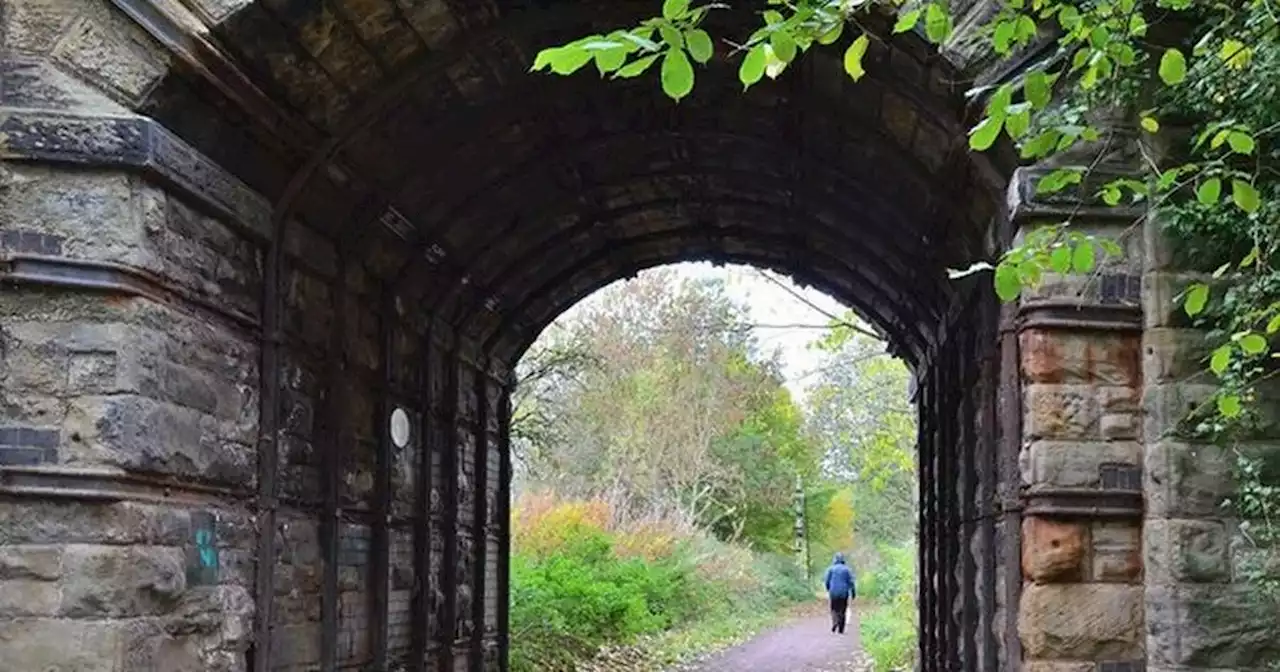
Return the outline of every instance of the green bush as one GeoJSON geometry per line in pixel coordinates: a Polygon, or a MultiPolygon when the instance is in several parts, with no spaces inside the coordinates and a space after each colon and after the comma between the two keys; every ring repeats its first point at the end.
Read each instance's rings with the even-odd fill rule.
{"type": "Polygon", "coordinates": [[[917,614],[915,602],[915,567],[914,546],[888,547],[879,549],[880,562],[861,573],[858,579],[858,595],[872,605],[861,614],[859,624],[861,639],[865,650],[875,663],[877,672],[886,672],[911,669],[914,662],[917,640],[917,614]]]}
{"type": "Polygon", "coordinates": [[[585,525],[571,527],[557,548],[535,554],[516,551],[511,556],[510,614],[512,635],[510,661],[516,672],[569,670],[607,644],[618,644],[693,623],[732,622],[735,614],[766,612],[813,596],[794,565],[785,557],[754,554],[709,538],[676,545],[672,553],[651,559],[620,557],[615,551],[612,534],[585,525]]]}

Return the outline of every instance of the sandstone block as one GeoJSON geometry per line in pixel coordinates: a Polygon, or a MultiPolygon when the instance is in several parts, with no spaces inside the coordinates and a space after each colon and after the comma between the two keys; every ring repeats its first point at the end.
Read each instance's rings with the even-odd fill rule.
{"type": "Polygon", "coordinates": [[[1076,580],[1080,577],[1084,555],[1088,545],[1086,525],[1078,523],[1065,523],[1029,515],[1023,522],[1023,541],[1022,564],[1024,573],[1033,581],[1045,583],[1076,580]]]}
{"type": "Polygon", "coordinates": [[[0,546],[0,580],[27,579],[50,581],[56,580],[61,574],[61,549],[53,546],[0,546]]]}
{"type": "Polygon", "coordinates": [[[95,672],[125,672],[119,665],[123,654],[122,624],[118,622],[34,618],[24,619],[0,620],[0,658],[6,670],[22,671],[95,672]]]}
{"type": "MultiPolygon", "coordinates": [[[[92,505],[46,501],[0,506],[0,545],[19,544],[157,544],[181,546],[190,540],[190,517],[186,510],[129,502],[106,505],[92,505]]],[[[63,567],[69,567],[64,556],[63,567]]]]}
{"type": "Polygon", "coordinates": [[[1191,444],[1172,441],[1157,441],[1147,446],[1144,464],[1144,486],[1148,517],[1184,517],[1189,518],[1221,515],[1223,511],[1222,502],[1234,492],[1231,464],[1234,458],[1226,448],[1209,444],[1191,444]]]}
{"type": "Polygon", "coordinates": [[[172,611],[187,588],[183,549],[162,547],[114,547],[73,545],[66,548],[65,562],[66,572],[62,579],[62,614],[75,617],[122,617],[152,615],[172,611]]]}
{"type": "Polygon", "coordinates": [[[0,580],[0,618],[7,618],[41,616],[56,616],[59,610],[60,594],[58,585],[52,582],[26,579],[0,580]]]}
{"type": "Polygon", "coordinates": [[[158,51],[151,51],[139,45],[146,37],[132,43],[120,38],[111,27],[100,25],[95,18],[85,17],[70,27],[66,36],[59,44],[56,56],[76,70],[97,83],[114,89],[130,100],[138,100],[149,87],[165,73],[167,65],[158,51]]]}
{"type": "Polygon", "coordinates": [[[1125,522],[1099,522],[1092,525],[1090,533],[1092,545],[1092,570],[1091,577],[1094,581],[1130,583],[1140,581],[1143,570],[1142,545],[1142,526],[1125,522]]]}
{"type": "Polygon", "coordinates": [[[1126,660],[1142,658],[1143,648],[1143,587],[1119,584],[1030,584],[1023,593],[1019,607],[1018,628],[1026,656],[1031,659],[1062,660],[1126,660]]]}
{"type": "Polygon", "coordinates": [[[1149,384],[1184,382],[1206,382],[1205,363],[1203,359],[1208,353],[1206,333],[1194,329],[1152,328],[1143,333],[1143,367],[1144,381],[1149,384]]]}
{"type": "Polygon", "coordinates": [[[1218,388],[1214,384],[1190,383],[1149,385],[1143,391],[1143,409],[1144,413],[1143,436],[1152,441],[1186,434],[1182,429],[1188,414],[1202,408],[1207,408],[1218,388]]]}
{"type": "Polygon", "coordinates": [[[1147,637],[1150,665],[1173,667],[1180,669],[1255,669],[1258,664],[1280,659],[1280,621],[1276,618],[1274,602],[1258,593],[1255,587],[1243,585],[1147,586],[1147,637]]]}
{"type": "Polygon", "coordinates": [[[1159,585],[1187,582],[1224,582],[1230,579],[1231,571],[1229,551],[1230,545],[1230,534],[1225,522],[1212,520],[1151,519],[1144,522],[1144,549],[1147,583],[1159,585]]]}
{"type": "Polygon", "coordinates": [[[1140,343],[1136,336],[1125,334],[1109,334],[1093,332],[1076,332],[1029,329],[1020,334],[1023,376],[1028,382],[1050,384],[1096,384],[1137,387],[1141,381],[1140,343]]]}
{"type": "Polygon", "coordinates": [[[1024,417],[1023,428],[1024,436],[1030,439],[1093,439],[1099,436],[1100,409],[1096,388],[1090,385],[1054,385],[1032,384],[1024,386],[1024,417]]]}
{"type": "Polygon", "coordinates": [[[1143,452],[1141,444],[1128,442],[1051,441],[1045,440],[1032,443],[1029,450],[1030,468],[1028,484],[1064,487],[1097,487],[1101,480],[1100,466],[1104,464],[1128,464],[1137,466],[1142,464],[1143,452]]]}

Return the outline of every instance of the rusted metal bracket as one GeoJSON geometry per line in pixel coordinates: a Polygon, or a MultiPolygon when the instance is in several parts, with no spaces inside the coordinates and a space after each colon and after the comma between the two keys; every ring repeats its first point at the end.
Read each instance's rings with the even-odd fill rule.
{"type": "Polygon", "coordinates": [[[1143,312],[1140,306],[1119,304],[1084,303],[1063,299],[1031,301],[1020,306],[1014,324],[1018,332],[1030,329],[1050,329],[1100,331],[1141,332],[1143,312]]]}
{"type": "Polygon", "coordinates": [[[1124,490],[1116,489],[1036,487],[1024,492],[1022,498],[1025,503],[1024,514],[1052,518],[1142,519],[1144,511],[1143,491],[1139,490],[1124,490]]]}

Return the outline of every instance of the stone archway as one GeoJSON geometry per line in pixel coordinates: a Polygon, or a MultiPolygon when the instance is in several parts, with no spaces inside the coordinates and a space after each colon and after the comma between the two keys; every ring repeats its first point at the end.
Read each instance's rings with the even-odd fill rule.
{"type": "MultiPolygon", "coordinates": [[[[921,649],[923,670],[1120,670],[1143,664],[1144,630],[1168,615],[1143,602],[1141,393],[1147,368],[1138,351],[1145,327],[1136,294],[1147,253],[1141,241],[1090,285],[1053,282],[1017,307],[999,308],[980,278],[951,282],[945,270],[1000,251],[1021,227],[1073,209],[1101,229],[1120,230],[1133,212],[1035,200],[1006,150],[992,166],[967,151],[962,83],[983,67],[934,52],[913,34],[886,38],[869,52],[867,81],[853,85],[829,54],[806,57],[804,67],[745,96],[717,62],[693,97],[674,107],[645,84],[539,79],[526,74],[535,49],[649,9],[646,3],[407,0],[25,0],[3,2],[2,132],[6,198],[0,211],[3,401],[0,419],[0,566],[21,604],[0,604],[0,654],[23,665],[98,670],[502,669],[505,649],[507,430],[511,366],[545,324],[595,287],[650,266],[694,257],[743,262],[783,271],[858,308],[916,369],[921,423],[921,649]]],[[[1147,308],[1149,338],[1168,321],[1147,308]]]]}

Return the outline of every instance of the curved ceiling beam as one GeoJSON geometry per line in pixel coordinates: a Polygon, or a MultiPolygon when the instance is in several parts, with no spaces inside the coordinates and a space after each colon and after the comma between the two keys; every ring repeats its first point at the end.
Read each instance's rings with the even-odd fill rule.
{"type": "MultiPolygon", "coordinates": [[[[724,205],[738,207],[749,212],[748,217],[760,212],[762,221],[775,221],[798,218],[805,223],[790,235],[800,243],[811,237],[805,233],[810,225],[819,237],[839,241],[840,245],[827,251],[843,252],[840,258],[871,270],[878,283],[888,281],[887,290],[897,295],[898,301],[908,296],[914,302],[937,311],[938,301],[945,289],[931,282],[918,263],[914,266],[898,263],[898,259],[911,259],[910,255],[893,256],[876,243],[883,242],[874,236],[850,237],[846,228],[827,224],[802,198],[793,209],[786,204],[721,195],[700,194],[650,200],[614,209],[595,211],[579,225],[560,229],[537,244],[526,247],[523,253],[507,259],[505,265],[482,286],[469,293],[473,302],[464,308],[462,303],[451,301],[463,292],[452,292],[432,305],[447,312],[454,302],[453,309],[466,313],[478,310],[489,296],[506,296],[508,287],[521,285],[527,276],[526,270],[534,267],[538,259],[552,258],[559,250],[572,249],[576,239],[587,234],[589,228],[600,227],[600,236],[609,236],[619,219],[652,211],[679,211],[685,204],[696,211],[694,218],[716,219],[715,207],[724,205]]],[[[700,239],[715,239],[732,230],[735,225],[718,225],[713,221],[696,223],[700,239]]]]}
{"type": "MultiPolygon", "coordinates": [[[[509,367],[514,367],[524,353],[537,339],[545,329],[567,309],[608,285],[647,269],[673,263],[672,259],[664,255],[657,255],[614,269],[612,273],[586,285],[574,293],[565,295],[553,309],[543,311],[541,316],[533,320],[507,326],[494,331],[484,343],[484,351],[509,367]]],[[[866,306],[856,293],[834,290],[827,277],[819,273],[811,276],[795,270],[790,260],[781,256],[764,253],[736,252],[735,253],[714,255],[717,262],[738,263],[771,270],[788,276],[797,283],[814,287],[840,301],[877,329],[887,334],[890,352],[907,360],[911,366],[919,361],[926,348],[903,337],[898,331],[866,306]]],[[[692,250],[684,261],[698,260],[700,252],[692,250]]]]}
{"type": "MultiPolygon", "coordinates": [[[[787,253],[775,259],[786,267],[790,275],[804,270],[800,259],[821,259],[829,269],[837,269],[821,284],[836,288],[841,278],[848,281],[848,290],[833,290],[845,301],[876,318],[877,323],[895,336],[899,343],[917,345],[927,343],[933,330],[928,323],[933,316],[922,317],[894,307],[907,308],[901,302],[890,299],[857,267],[822,251],[798,245],[792,237],[753,229],[747,226],[729,228],[729,232],[742,234],[745,246],[759,240],[761,249],[787,253]]],[[[729,252],[702,236],[703,228],[695,225],[670,229],[605,244],[594,249],[577,263],[562,267],[558,273],[526,291],[513,303],[503,306],[501,321],[493,331],[477,334],[486,342],[518,323],[527,321],[529,307],[570,285],[571,280],[586,270],[601,269],[607,276],[618,277],[618,273],[609,271],[609,265],[626,268],[633,260],[628,257],[647,246],[680,243],[680,252],[657,251],[657,257],[665,257],[669,263],[699,255],[722,256],[749,254],[729,252]]],[[[463,332],[470,332],[471,323],[483,313],[476,313],[464,318],[458,325],[463,332]]],[[[572,304],[554,303],[561,312],[572,304]]]]}
{"type": "MultiPolygon", "coordinates": [[[[904,220],[892,216],[893,222],[882,221],[889,218],[882,212],[873,212],[870,217],[858,217],[867,211],[866,204],[842,199],[843,190],[819,191],[804,183],[797,185],[784,183],[782,178],[761,181],[759,172],[724,166],[695,166],[706,170],[662,171],[646,174],[618,176],[615,180],[595,187],[585,200],[598,200],[597,192],[609,192],[624,189],[628,186],[645,187],[664,180],[688,179],[692,181],[711,176],[730,176],[729,186],[742,185],[762,194],[771,189],[789,189],[797,195],[795,208],[802,212],[816,213],[815,204],[826,204],[824,211],[832,213],[851,213],[863,222],[862,230],[870,229],[879,235],[861,238],[860,242],[874,248],[878,255],[872,263],[885,264],[910,277],[922,258],[930,256],[930,251],[920,246],[903,249],[901,242],[904,230],[911,230],[904,220]],[[898,262],[902,258],[911,262],[898,262]]],[[[497,274],[506,274],[524,258],[534,253],[543,255],[553,251],[549,246],[596,226],[600,214],[609,214],[610,210],[598,209],[593,212],[579,213],[581,206],[577,199],[570,203],[556,194],[549,194],[541,203],[518,208],[521,224],[517,227],[499,227],[509,235],[515,235],[515,231],[528,229],[549,234],[538,237],[527,255],[507,260],[497,274]],[[569,230],[544,225],[558,216],[585,215],[584,220],[569,230]]],[[[732,196],[708,194],[704,192],[667,197],[662,200],[683,199],[690,203],[715,199],[732,200],[732,196]]],[[[845,229],[812,217],[822,230],[839,239],[852,240],[845,229]]],[[[769,205],[768,201],[740,198],[743,204],[769,205]]],[[[469,263],[468,271],[479,266],[478,256],[469,263]]],[[[790,216],[787,212],[771,212],[769,217],[790,216]]],[[[495,245],[489,240],[481,252],[494,249],[495,245]]],[[[786,208],[786,204],[773,203],[773,209],[786,208]]],[[[915,233],[917,239],[922,239],[924,233],[915,233]]],[[[615,210],[636,206],[641,204],[631,204],[615,210]]]]}

